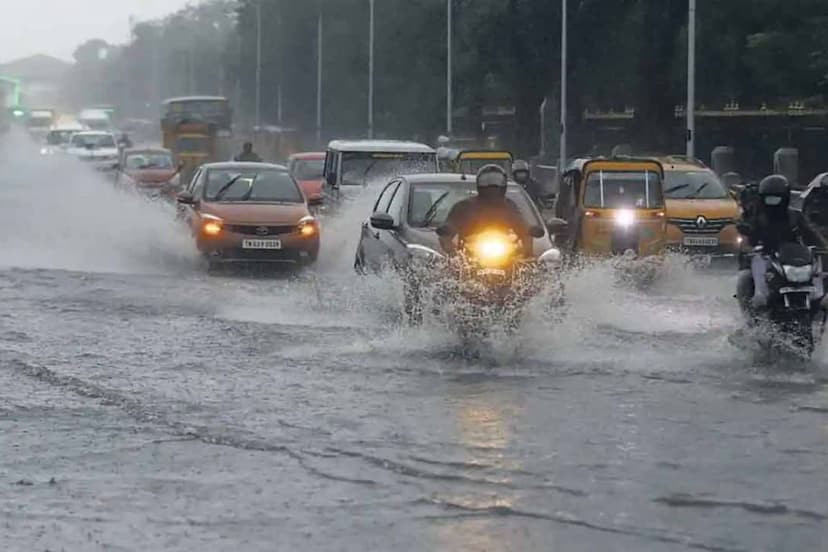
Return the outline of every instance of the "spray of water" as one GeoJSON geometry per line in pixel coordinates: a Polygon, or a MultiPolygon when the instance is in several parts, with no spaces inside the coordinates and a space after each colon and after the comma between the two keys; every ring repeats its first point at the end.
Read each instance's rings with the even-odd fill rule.
{"type": "Polygon", "coordinates": [[[122,193],[116,190],[108,177],[65,155],[41,155],[38,147],[25,136],[15,133],[0,138],[0,164],[3,168],[0,190],[0,266],[107,272],[163,273],[191,269],[197,256],[192,241],[175,221],[172,207],[149,202],[137,196],[122,193]]]}

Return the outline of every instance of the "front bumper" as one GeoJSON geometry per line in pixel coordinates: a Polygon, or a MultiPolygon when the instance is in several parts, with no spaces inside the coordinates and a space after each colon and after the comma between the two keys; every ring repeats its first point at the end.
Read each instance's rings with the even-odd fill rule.
{"type": "Polygon", "coordinates": [[[245,240],[259,239],[255,236],[230,232],[224,232],[218,236],[210,237],[201,235],[196,238],[197,249],[211,262],[218,263],[253,263],[299,265],[309,265],[316,261],[319,250],[319,235],[308,238],[293,234],[268,236],[261,239],[279,240],[281,248],[275,249],[256,249],[243,247],[245,240]]]}

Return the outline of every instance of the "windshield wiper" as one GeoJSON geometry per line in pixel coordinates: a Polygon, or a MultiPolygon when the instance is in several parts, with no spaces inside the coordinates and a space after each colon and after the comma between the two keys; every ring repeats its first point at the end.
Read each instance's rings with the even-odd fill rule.
{"type": "Polygon", "coordinates": [[[710,182],[705,182],[697,189],[695,191],[692,195],[688,196],[689,199],[699,198],[698,197],[705,188],[709,186],[710,182]]]}
{"type": "Polygon", "coordinates": [[[428,210],[425,214],[422,222],[421,227],[425,228],[428,227],[436,215],[437,209],[441,203],[450,193],[450,191],[446,191],[430,206],[428,210]]]}
{"type": "Polygon", "coordinates": [[[681,189],[687,188],[691,185],[684,183],[669,188],[663,191],[664,195],[668,195],[669,194],[677,191],[681,189]]]}
{"type": "Polygon", "coordinates": [[[365,186],[367,183],[367,176],[368,174],[373,168],[377,163],[379,161],[372,161],[368,166],[363,173],[362,178],[362,186],[365,186]]]}
{"type": "Polygon", "coordinates": [[[220,200],[224,195],[232,186],[234,184],[242,177],[242,174],[238,174],[234,176],[218,190],[214,197],[215,200],[220,200]]]}

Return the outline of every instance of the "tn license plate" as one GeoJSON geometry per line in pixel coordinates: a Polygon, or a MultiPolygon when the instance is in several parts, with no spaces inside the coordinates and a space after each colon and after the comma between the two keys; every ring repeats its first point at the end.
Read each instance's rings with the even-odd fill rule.
{"type": "Polygon", "coordinates": [[[277,250],[282,248],[281,240],[257,239],[248,239],[242,241],[242,249],[271,249],[269,250],[277,249],[277,250]]]}
{"type": "Polygon", "coordinates": [[[683,238],[683,243],[685,246],[696,247],[715,247],[719,246],[719,237],[708,237],[692,236],[688,236],[683,238]]]}

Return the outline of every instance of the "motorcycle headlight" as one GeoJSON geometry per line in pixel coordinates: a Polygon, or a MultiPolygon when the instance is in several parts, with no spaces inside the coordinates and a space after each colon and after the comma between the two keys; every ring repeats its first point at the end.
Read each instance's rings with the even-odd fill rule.
{"type": "Polygon", "coordinates": [[[804,266],[798,266],[784,265],[783,268],[784,274],[787,280],[792,283],[805,283],[811,280],[813,276],[813,270],[810,265],[804,266]]]}
{"type": "Polygon", "coordinates": [[[497,267],[507,263],[512,256],[515,250],[515,245],[513,241],[508,239],[508,236],[498,233],[488,233],[480,236],[469,244],[469,250],[477,261],[484,267],[497,267]]]}

